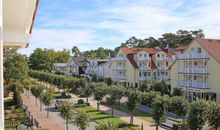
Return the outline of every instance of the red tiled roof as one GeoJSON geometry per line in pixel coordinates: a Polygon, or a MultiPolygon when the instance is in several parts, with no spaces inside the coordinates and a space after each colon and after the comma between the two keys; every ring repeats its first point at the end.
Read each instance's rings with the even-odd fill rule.
{"type": "Polygon", "coordinates": [[[150,54],[152,54],[156,53],[156,49],[154,48],[141,48],[141,50],[145,51],[150,54]]]}
{"type": "Polygon", "coordinates": [[[184,45],[186,46],[180,46],[176,48],[174,48],[174,51],[181,51],[185,50],[188,46],[184,45]]]}
{"type": "Polygon", "coordinates": [[[206,49],[220,64],[220,40],[212,39],[206,39],[198,38],[196,39],[198,43],[206,49]]]}
{"type": "Polygon", "coordinates": [[[132,54],[128,54],[127,57],[128,59],[135,69],[138,69],[139,68],[137,64],[134,59],[134,55],[132,54]]]}

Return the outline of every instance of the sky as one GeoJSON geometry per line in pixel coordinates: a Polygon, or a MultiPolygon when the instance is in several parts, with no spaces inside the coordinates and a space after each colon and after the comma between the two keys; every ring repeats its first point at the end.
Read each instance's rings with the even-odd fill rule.
{"type": "Polygon", "coordinates": [[[29,47],[20,51],[23,53],[29,55],[36,48],[52,48],[56,50],[70,49],[74,46],[78,46],[81,51],[84,51],[101,47],[113,49],[118,46],[123,42],[124,42],[130,37],[135,36],[138,38],[146,38],[152,36],[158,38],[164,33],[169,32],[175,33],[179,29],[193,30],[200,29],[204,30],[205,36],[207,38],[211,38],[220,39],[220,0],[40,0],[40,1],[29,47]]]}

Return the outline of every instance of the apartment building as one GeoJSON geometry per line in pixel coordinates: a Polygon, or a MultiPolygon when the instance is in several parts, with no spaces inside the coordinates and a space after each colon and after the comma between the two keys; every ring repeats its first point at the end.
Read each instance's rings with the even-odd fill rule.
{"type": "Polygon", "coordinates": [[[168,49],[152,48],[130,48],[124,47],[126,48],[120,48],[115,58],[112,58],[113,61],[111,65],[111,76],[113,80],[114,81],[124,86],[129,87],[137,87],[141,85],[144,81],[153,81],[151,80],[160,81],[165,80],[169,85],[170,83],[170,66],[175,59],[175,57],[168,49]]]}
{"type": "Polygon", "coordinates": [[[185,50],[183,53],[178,55],[178,59],[174,62],[171,68],[171,87],[174,88],[179,88],[183,90],[185,95],[188,99],[190,101],[194,100],[198,98],[208,99],[212,99],[216,100],[220,102],[220,47],[220,40],[210,39],[194,39],[190,44],[185,50]]]}
{"type": "MultiPolygon", "coordinates": [[[[99,69],[101,72],[103,67],[105,66],[102,65],[106,63],[110,60],[108,59],[93,58],[89,58],[87,63],[86,70],[86,74],[92,76],[93,75],[100,76],[98,75],[102,72],[99,73],[99,69]]],[[[105,67],[106,71],[108,68],[105,67]]]]}

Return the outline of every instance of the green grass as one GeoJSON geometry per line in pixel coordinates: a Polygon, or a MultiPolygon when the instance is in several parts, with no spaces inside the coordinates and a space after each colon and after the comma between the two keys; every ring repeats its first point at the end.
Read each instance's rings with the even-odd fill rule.
{"type": "MultiPolygon", "coordinates": [[[[136,126],[129,126],[129,124],[128,123],[124,121],[119,118],[112,118],[111,115],[98,111],[96,109],[89,106],[85,106],[87,107],[79,107],[75,109],[78,110],[85,111],[89,116],[91,120],[93,120],[99,124],[100,123],[104,123],[108,121],[112,122],[118,125],[119,126],[126,126],[133,129],[134,130],[140,130],[140,128],[136,126]]],[[[117,129],[120,130],[124,130],[121,128],[117,129]]]]}

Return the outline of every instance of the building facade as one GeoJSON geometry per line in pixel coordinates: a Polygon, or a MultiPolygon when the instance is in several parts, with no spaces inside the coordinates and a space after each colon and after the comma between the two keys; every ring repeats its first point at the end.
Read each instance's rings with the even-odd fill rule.
{"type": "Polygon", "coordinates": [[[73,75],[80,76],[85,74],[86,68],[88,61],[85,57],[70,57],[66,65],[65,75],[73,75]]]}
{"type": "Polygon", "coordinates": [[[171,87],[174,88],[179,88],[183,90],[185,95],[189,101],[191,101],[199,98],[208,99],[213,99],[219,101],[220,101],[220,86],[219,88],[220,80],[220,40],[208,39],[196,39],[191,42],[191,43],[185,50],[183,53],[178,55],[178,58],[171,68],[171,87]]]}
{"type": "Polygon", "coordinates": [[[53,63],[53,71],[51,72],[56,73],[65,73],[66,72],[66,68],[67,64],[65,63],[53,63]]]}
{"type": "Polygon", "coordinates": [[[130,48],[124,47],[126,48],[120,48],[115,58],[112,58],[113,61],[111,65],[111,76],[113,80],[114,81],[124,86],[129,87],[138,87],[145,81],[162,81],[162,80],[169,84],[170,84],[170,66],[175,59],[175,57],[168,49],[142,48],[130,48]]]}

